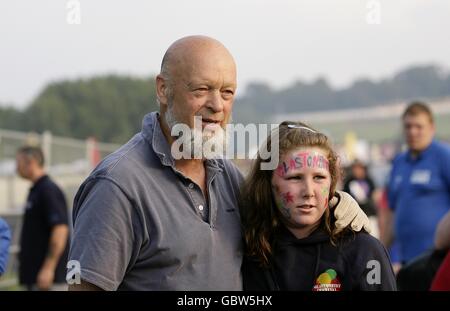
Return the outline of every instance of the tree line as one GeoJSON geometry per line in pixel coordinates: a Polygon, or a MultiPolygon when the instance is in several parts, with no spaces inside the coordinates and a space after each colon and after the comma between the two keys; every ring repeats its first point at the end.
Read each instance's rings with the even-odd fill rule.
{"type": "MultiPolygon", "coordinates": [[[[92,136],[101,141],[119,143],[123,143],[141,128],[142,117],[148,112],[157,110],[154,77],[142,78],[126,76],[109,75],[84,79],[61,81],[49,83],[27,107],[21,110],[11,107],[0,108],[0,128],[16,130],[42,132],[49,129],[54,135],[73,137],[83,139],[92,136]]],[[[272,89],[270,85],[265,83],[251,83],[242,91],[237,92],[244,94],[236,98],[233,110],[233,120],[240,123],[257,122],[271,122],[271,116],[278,113],[294,113],[345,108],[367,107],[387,103],[425,98],[440,98],[450,96],[450,74],[437,65],[411,67],[401,71],[388,78],[375,81],[368,79],[358,79],[348,87],[343,89],[333,89],[324,77],[311,82],[298,81],[287,87],[279,90],[272,89]]]]}

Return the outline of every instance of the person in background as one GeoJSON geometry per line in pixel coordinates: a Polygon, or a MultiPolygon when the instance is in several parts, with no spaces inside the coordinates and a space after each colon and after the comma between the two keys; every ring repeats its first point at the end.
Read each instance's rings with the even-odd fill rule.
{"type": "Polygon", "coordinates": [[[44,171],[44,156],[42,151],[39,147],[25,146],[18,150],[16,157],[18,175],[32,182],[25,207],[22,230],[20,241],[19,268],[19,282],[29,290],[67,290],[67,285],[65,280],[68,251],[69,230],[68,223],[68,211],[65,197],[61,190],[44,171]]]}
{"type": "Polygon", "coordinates": [[[371,233],[374,237],[379,238],[379,228],[378,224],[377,211],[375,206],[374,199],[375,186],[373,181],[371,177],[369,176],[366,165],[364,165],[360,160],[355,160],[351,166],[351,170],[350,175],[346,178],[344,182],[343,191],[349,193],[358,203],[361,208],[368,217],[371,223],[372,232],[371,233]]]}
{"type": "Polygon", "coordinates": [[[400,261],[404,264],[433,247],[436,228],[440,220],[450,209],[450,150],[449,146],[435,139],[435,127],[433,115],[430,109],[424,102],[413,102],[407,107],[402,116],[403,128],[408,149],[394,158],[388,185],[389,212],[386,216],[388,227],[384,236],[386,246],[390,245],[394,239],[398,242],[400,261]]]}
{"type": "Polygon", "coordinates": [[[4,274],[5,273],[8,261],[9,249],[11,238],[11,233],[8,225],[4,219],[0,218],[0,276],[4,274]]]}

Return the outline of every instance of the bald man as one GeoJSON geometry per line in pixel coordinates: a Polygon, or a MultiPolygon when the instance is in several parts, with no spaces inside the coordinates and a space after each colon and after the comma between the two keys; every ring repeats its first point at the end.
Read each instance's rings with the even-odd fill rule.
{"type": "MultiPolygon", "coordinates": [[[[238,206],[239,187],[243,177],[230,160],[217,159],[214,150],[205,150],[198,146],[211,141],[217,146],[226,145],[222,131],[229,121],[236,90],[236,65],[229,51],[219,41],[203,36],[190,36],[178,40],[169,47],[163,59],[160,73],[156,78],[156,91],[160,110],[144,116],[142,130],[117,151],[105,158],[80,187],[74,201],[74,232],[70,250],[68,280],[71,290],[242,290],[241,267],[243,249],[238,206]],[[182,123],[193,133],[178,132],[176,127],[182,123]],[[182,148],[172,148],[181,142],[182,148]],[[201,119],[196,124],[196,117],[201,119]]],[[[343,222],[355,224],[355,216],[360,208],[339,203],[343,222]]]]}

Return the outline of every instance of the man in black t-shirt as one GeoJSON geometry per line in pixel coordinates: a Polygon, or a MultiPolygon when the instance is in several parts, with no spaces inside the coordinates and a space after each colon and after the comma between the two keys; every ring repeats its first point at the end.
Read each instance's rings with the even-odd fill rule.
{"type": "Polygon", "coordinates": [[[19,268],[19,282],[30,290],[63,290],[67,288],[65,280],[67,258],[68,254],[68,238],[69,234],[67,205],[63,192],[46,174],[44,168],[44,157],[41,148],[25,146],[19,149],[16,157],[18,174],[24,178],[30,180],[33,184],[29,192],[24,214],[22,230],[20,241],[19,268]]]}

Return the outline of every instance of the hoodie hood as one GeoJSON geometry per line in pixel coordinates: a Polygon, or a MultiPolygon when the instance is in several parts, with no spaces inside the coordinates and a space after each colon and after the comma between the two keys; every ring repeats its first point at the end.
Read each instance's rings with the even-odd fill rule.
{"type": "MultiPolygon", "coordinates": [[[[307,237],[300,239],[296,238],[285,226],[281,226],[276,234],[276,239],[277,243],[275,247],[281,250],[286,250],[290,249],[292,251],[289,252],[292,256],[297,257],[296,252],[306,249],[310,249],[309,253],[314,255],[310,260],[310,263],[313,264],[314,277],[318,275],[320,263],[321,262],[322,246],[330,243],[330,235],[322,229],[320,227],[314,231],[307,237]],[[293,252],[292,250],[298,250],[293,252]]],[[[287,262],[291,261],[294,258],[292,258],[286,262],[276,262],[272,262],[270,269],[264,273],[271,290],[281,290],[277,280],[274,266],[286,266],[287,262]]],[[[309,281],[312,289],[314,279],[309,281]]]]}
{"type": "Polygon", "coordinates": [[[277,242],[280,246],[283,245],[301,245],[303,246],[315,244],[327,243],[330,241],[330,237],[328,233],[323,230],[324,229],[319,228],[314,231],[307,237],[299,239],[284,226],[281,226],[278,233],[276,238],[277,242]]]}

